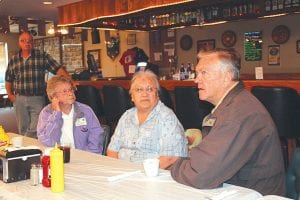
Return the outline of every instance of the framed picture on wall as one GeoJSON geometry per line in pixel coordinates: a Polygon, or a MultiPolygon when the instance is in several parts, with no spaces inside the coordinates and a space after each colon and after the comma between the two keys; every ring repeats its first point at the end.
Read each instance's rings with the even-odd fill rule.
{"type": "Polygon", "coordinates": [[[296,43],[296,52],[299,53],[300,53],[300,40],[297,40],[296,43]]]}
{"type": "MultiPolygon", "coordinates": [[[[88,54],[92,55],[93,57],[94,62],[95,60],[95,65],[97,65],[93,67],[97,69],[101,68],[100,52],[100,49],[94,49],[92,50],[88,50],[88,54]]],[[[93,63],[92,65],[94,65],[93,63]]],[[[89,66],[89,63],[88,64],[89,66]]]]}
{"type": "Polygon", "coordinates": [[[127,37],[127,45],[135,45],[136,43],[136,34],[128,34],[127,37]]]}
{"type": "Polygon", "coordinates": [[[197,43],[197,53],[202,50],[203,51],[205,51],[215,49],[215,39],[209,39],[207,40],[198,40],[197,43]]]}
{"type": "Polygon", "coordinates": [[[269,45],[268,48],[268,64],[271,65],[280,65],[280,45],[269,45]]]}

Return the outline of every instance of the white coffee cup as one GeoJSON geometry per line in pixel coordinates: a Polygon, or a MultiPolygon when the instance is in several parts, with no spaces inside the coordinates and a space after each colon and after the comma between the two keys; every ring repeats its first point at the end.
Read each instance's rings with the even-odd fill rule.
{"type": "Polygon", "coordinates": [[[23,137],[21,136],[15,136],[17,137],[13,137],[11,140],[11,143],[13,147],[17,147],[18,148],[23,146],[23,137]]]}
{"type": "Polygon", "coordinates": [[[149,158],[151,159],[147,159],[143,161],[144,170],[146,175],[146,176],[151,177],[153,177],[158,176],[159,172],[159,159],[157,158],[149,158]]]}

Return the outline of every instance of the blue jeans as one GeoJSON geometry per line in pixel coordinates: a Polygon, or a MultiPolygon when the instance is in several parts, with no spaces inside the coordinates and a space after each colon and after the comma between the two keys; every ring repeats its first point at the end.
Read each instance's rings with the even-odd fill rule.
{"type": "Polygon", "coordinates": [[[19,134],[30,137],[35,138],[37,138],[37,130],[36,132],[37,127],[38,119],[40,111],[42,110],[45,105],[45,97],[43,96],[28,96],[16,95],[16,99],[13,103],[14,109],[16,115],[18,130],[19,130],[19,134]]]}

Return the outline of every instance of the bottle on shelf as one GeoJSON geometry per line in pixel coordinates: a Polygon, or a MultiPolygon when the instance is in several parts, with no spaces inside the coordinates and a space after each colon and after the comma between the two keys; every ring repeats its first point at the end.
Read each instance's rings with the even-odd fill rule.
{"type": "Polygon", "coordinates": [[[179,78],[180,80],[184,80],[185,78],[185,71],[184,64],[182,63],[179,70],[179,78]]]}
{"type": "Polygon", "coordinates": [[[254,8],[253,3],[251,0],[249,3],[248,1],[247,9],[247,13],[250,14],[254,13],[254,8]]]}
{"type": "Polygon", "coordinates": [[[282,10],[284,7],[284,0],[278,0],[278,10],[282,10]]]}
{"type": "Polygon", "coordinates": [[[63,155],[63,151],[58,148],[56,143],[55,148],[50,151],[50,164],[51,182],[51,191],[54,192],[63,192],[64,190],[64,170],[63,155]]]}
{"type": "Polygon", "coordinates": [[[269,12],[270,10],[271,12],[272,4],[271,0],[265,0],[265,11],[269,12]]]}
{"type": "Polygon", "coordinates": [[[284,8],[290,8],[292,5],[292,0],[285,0],[284,3],[284,8]]]}
{"type": "Polygon", "coordinates": [[[292,0],[292,6],[294,7],[298,7],[300,4],[300,0],[292,0]]]}
{"type": "Polygon", "coordinates": [[[191,65],[191,75],[190,79],[195,79],[196,77],[196,73],[195,68],[193,62],[191,65]]]}
{"type": "Polygon", "coordinates": [[[202,25],[204,22],[204,13],[202,8],[198,9],[197,10],[196,19],[196,23],[200,25],[202,25]]]}
{"type": "Polygon", "coordinates": [[[187,77],[186,75],[187,78],[185,79],[191,79],[191,75],[192,71],[191,67],[191,63],[189,63],[188,62],[186,71],[187,77]]]}
{"type": "Polygon", "coordinates": [[[278,0],[272,0],[272,10],[274,11],[278,10],[278,0]]]}

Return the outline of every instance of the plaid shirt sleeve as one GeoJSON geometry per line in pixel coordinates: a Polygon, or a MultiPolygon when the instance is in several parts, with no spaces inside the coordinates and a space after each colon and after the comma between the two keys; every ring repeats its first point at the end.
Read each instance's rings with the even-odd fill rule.
{"type": "Polygon", "coordinates": [[[13,71],[13,66],[12,68],[13,64],[13,58],[12,58],[9,63],[6,70],[5,77],[5,81],[9,82],[13,82],[14,80],[14,76],[15,78],[13,71]]]}

